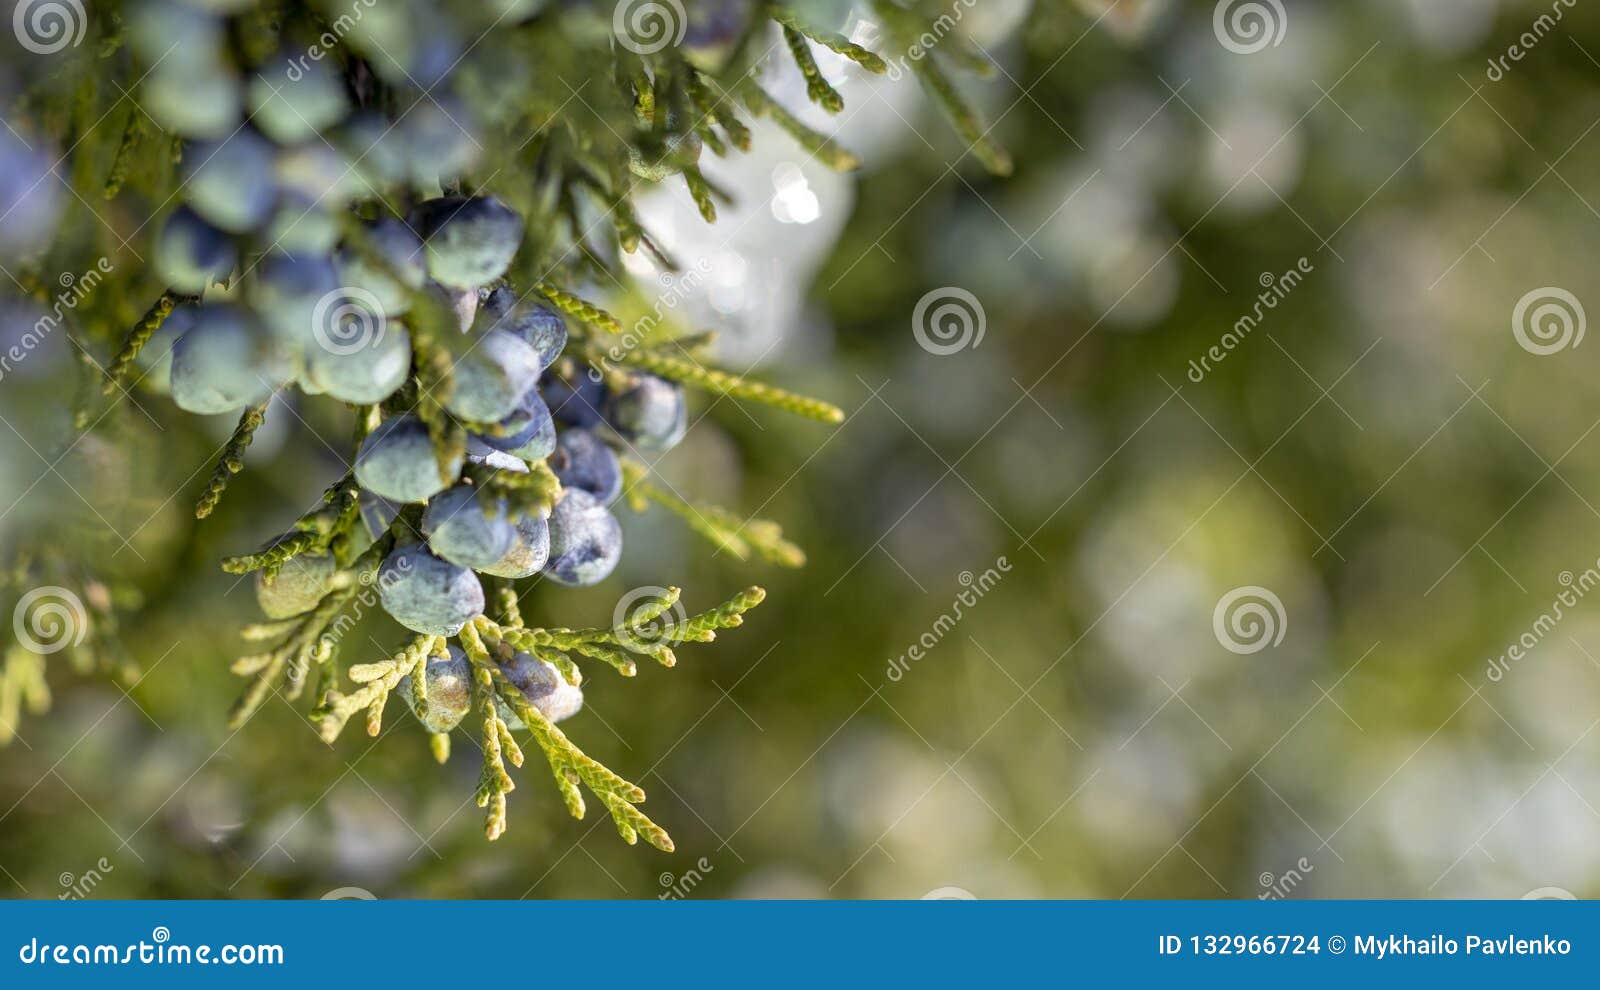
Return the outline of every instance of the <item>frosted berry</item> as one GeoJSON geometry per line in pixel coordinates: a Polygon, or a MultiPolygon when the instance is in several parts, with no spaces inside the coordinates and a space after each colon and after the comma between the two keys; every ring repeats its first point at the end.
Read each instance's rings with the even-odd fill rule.
{"type": "Polygon", "coordinates": [[[377,403],[394,393],[409,377],[412,358],[410,335],[399,323],[374,316],[347,316],[333,329],[331,338],[317,340],[306,349],[306,377],[310,384],[339,400],[355,404],[377,403]]]}
{"type": "Polygon", "coordinates": [[[251,129],[245,128],[220,141],[198,144],[187,149],[184,156],[186,179],[184,195],[195,211],[213,225],[235,233],[250,231],[265,223],[273,209],[277,192],[274,170],[274,146],[251,129]]]}
{"type": "Polygon", "coordinates": [[[541,370],[553,364],[566,346],[568,333],[565,321],[561,315],[552,309],[529,300],[518,303],[514,291],[502,286],[488,293],[481,304],[485,319],[491,328],[506,330],[520,337],[532,346],[538,356],[541,370]]]}
{"type": "Polygon", "coordinates": [[[605,403],[607,389],[602,382],[590,374],[587,368],[580,368],[570,376],[549,373],[540,381],[540,390],[556,422],[566,426],[591,427],[601,423],[601,411],[605,403]]]}
{"type": "Polygon", "coordinates": [[[621,525],[603,503],[582,489],[573,488],[565,490],[553,508],[549,519],[550,557],[543,572],[556,583],[571,587],[587,587],[598,583],[610,574],[620,560],[622,545],[621,525]]]}
{"type": "Polygon", "coordinates": [[[363,442],[358,452],[354,470],[357,481],[361,487],[385,498],[404,503],[422,503],[446,488],[460,472],[461,462],[448,465],[442,475],[426,426],[415,416],[403,415],[383,421],[363,442]]]}
{"type": "Polygon", "coordinates": [[[653,375],[643,374],[637,376],[629,387],[608,396],[604,410],[606,422],[619,436],[643,450],[662,451],[670,449],[682,439],[687,427],[687,404],[682,386],[653,375]]]}
{"type": "Polygon", "coordinates": [[[255,572],[255,591],[258,603],[263,613],[270,619],[283,619],[302,614],[315,607],[327,593],[336,569],[334,560],[330,555],[305,553],[289,558],[270,582],[265,577],[265,571],[255,572]]]}
{"type": "Polygon", "coordinates": [[[264,400],[292,375],[292,366],[274,337],[249,310],[230,304],[208,304],[198,307],[194,326],[174,343],[170,384],[173,400],[186,411],[205,414],[227,413],[264,400]]]}
{"type": "Polygon", "coordinates": [[[273,245],[275,250],[290,255],[308,254],[325,255],[332,252],[340,237],[339,220],[328,210],[311,198],[298,193],[289,192],[282,195],[262,235],[266,242],[273,245]]]}
{"type": "Polygon", "coordinates": [[[505,331],[492,331],[478,340],[456,360],[453,371],[454,388],[444,404],[454,414],[472,422],[495,423],[512,414],[517,408],[519,402],[536,381],[539,371],[536,353],[523,340],[505,331]]]}
{"type": "Polygon", "coordinates": [[[451,288],[476,288],[503,276],[520,246],[524,227],[522,217],[494,197],[445,197],[424,202],[417,207],[414,225],[426,241],[428,272],[433,279],[451,288]]]}
{"type": "Polygon", "coordinates": [[[472,486],[460,485],[441,492],[430,500],[422,521],[422,530],[433,553],[450,562],[478,569],[494,565],[509,551],[516,538],[515,529],[506,517],[503,504],[489,502],[472,486]]]}
{"type": "Polygon", "coordinates": [[[253,123],[272,139],[283,144],[290,144],[315,137],[319,131],[337,124],[348,113],[349,103],[342,83],[324,62],[283,56],[268,63],[249,83],[248,96],[253,123]]]}
{"type": "Polygon", "coordinates": [[[537,516],[526,516],[515,523],[515,537],[509,550],[495,563],[480,569],[483,573],[499,577],[515,579],[527,578],[537,573],[546,565],[550,549],[549,528],[546,520],[537,516]]]}
{"type": "MultiPolygon", "coordinates": [[[[554,666],[526,652],[517,652],[511,660],[500,665],[507,679],[534,708],[552,722],[558,722],[578,712],[582,708],[583,696],[581,688],[568,683],[554,666]]],[[[497,697],[497,709],[510,728],[517,730],[525,727],[522,721],[509,706],[497,697]]]]}
{"type": "Polygon", "coordinates": [[[485,600],[480,582],[471,570],[442,560],[420,545],[411,545],[392,551],[380,567],[378,578],[379,597],[384,608],[395,620],[415,632],[440,636],[454,636],[473,617],[482,613],[485,600]]]}
{"type": "Polygon", "coordinates": [[[32,253],[46,246],[54,235],[62,198],[62,182],[52,175],[53,165],[48,155],[39,147],[31,149],[20,139],[0,126],[0,257],[18,257],[32,253]]]}
{"type": "Polygon", "coordinates": [[[549,410],[536,389],[530,389],[512,415],[497,424],[501,431],[496,435],[483,434],[478,438],[485,446],[510,453],[529,461],[542,460],[555,450],[556,442],[556,429],[549,410]]]}
{"type": "Polygon", "coordinates": [[[331,326],[316,327],[316,321],[329,322],[338,309],[338,277],[330,257],[306,254],[292,256],[274,252],[261,259],[247,285],[247,299],[265,324],[295,354],[299,355],[334,333],[331,326]]]}
{"type": "Polygon", "coordinates": [[[620,494],[622,486],[622,471],[617,456],[606,443],[591,431],[572,428],[563,431],[558,435],[556,451],[549,457],[549,465],[565,488],[582,489],[605,504],[611,502],[620,494]]]}
{"type": "Polygon", "coordinates": [[[402,678],[393,690],[404,698],[418,720],[432,733],[449,732],[462,722],[472,707],[473,678],[470,661],[460,648],[452,644],[448,648],[448,657],[429,656],[423,669],[424,703],[421,707],[416,702],[411,675],[402,678]]]}
{"type": "Polygon", "coordinates": [[[164,129],[192,140],[210,140],[224,138],[234,131],[242,117],[243,83],[233,68],[217,59],[207,59],[189,63],[166,59],[155,64],[142,82],[139,102],[164,129]]]}
{"type": "Polygon", "coordinates": [[[369,226],[366,231],[372,250],[387,263],[387,267],[371,262],[357,250],[347,246],[339,251],[336,259],[341,285],[364,291],[352,294],[352,298],[364,305],[371,305],[375,299],[380,316],[404,315],[410,305],[410,291],[420,289],[426,282],[426,265],[421,239],[399,218],[384,218],[369,226]],[[391,269],[401,278],[398,282],[390,273],[391,269]]]}
{"type": "Polygon", "coordinates": [[[234,270],[238,261],[238,254],[230,237],[207,222],[187,206],[181,206],[168,217],[157,239],[155,253],[157,270],[167,285],[175,291],[190,295],[198,295],[213,284],[225,280],[234,270]]]}

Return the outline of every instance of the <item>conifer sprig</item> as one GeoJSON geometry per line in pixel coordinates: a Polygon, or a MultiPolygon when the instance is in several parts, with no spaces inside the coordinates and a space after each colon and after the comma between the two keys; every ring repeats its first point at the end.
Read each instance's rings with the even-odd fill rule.
{"type": "Polygon", "coordinates": [[[624,495],[633,511],[643,513],[652,502],[678,517],[694,531],[741,561],[748,560],[755,555],[780,566],[795,568],[805,565],[806,556],[801,548],[783,537],[781,526],[776,522],[764,519],[743,519],[723,507],[688,501],[667,488],[648,479],[648,467],[630,458],[622,459],[624,475],[624,495]]]}
{"type": "Polygon", "coordinates": [[[223,451],[203,493],[197,503],[195,510],[196,517],[202,519],[208,517],[220,501],[232,477],[243,469],[243,456],[253,439],[255,433],[264,421],[270,399],[245,409],[223,451]]]}

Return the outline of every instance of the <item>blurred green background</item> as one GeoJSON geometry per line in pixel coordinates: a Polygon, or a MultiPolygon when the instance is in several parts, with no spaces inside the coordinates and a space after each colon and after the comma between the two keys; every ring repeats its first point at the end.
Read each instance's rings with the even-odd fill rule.
{"type": "MultiPolygon", "coordinates": [[[[93,871],[93,897],[316,897],[351,886],[385,897],[1503,897],[1600,891],[1600,603],[1577,600],[1600,553],[1600,347],[1578,337],[1600,239],[1600,16],[1591,5],[1474,0],[1260,4],[1282,33],[1259,50],[1219,33],[1216,4],[978,0],[958,27],[1001,67],[991,81],[963,80],[1019,163],[1011,179],[987,178],[909,79],[874,82],[832,63],[848,105],[837,126],[867,166],[848,180],[823,174],[778,133],[762,131],[752,160],[708,169],[741,197],[723,229],[691,231],[681,189],[663,190],[652,208],[677,245],[715,259],[708,285],[685,313],[698,326],[727,314],[727,357],[847,410],[838,428],[717,402],[657,469],[685,492],[780,521],[811,558],[797,573],[719,556],[662,513],[624,517],[627,552],[616,577],[584,593],[537,584],[523,598],[531,619],[601,625],[631,587],[679,584],[692,611],[756,582],[771,594],[743,627],[626,682],[601,669],[586,680],[587,708],[563,727],[592,755],[643,786],[677,853],[625,847],[601,813],[570,821],[534,755],[511,797],[509,834],[488,844],[475,806],[476,749],[461,733],[448,766],[433,764],[425,735],[393,700],[382,737],[319,742],[298,708],[275,699],[238,733],[223,727],[254,596],[214,561],[280,531],[342,470],[321,436],[345,436],[339,412],[304,398],[263,437],[216,517],[195,526],[188,512],[231,423],[201,423],[152,396],[52,469],[71,363],[65,350],[0,381],[0,528],[55,540],[146,598],[116,634],[141,671],[129,689],[52,665],[53,711],[24,718],[0,759],[0,891],[37,898],[73,895],[93,871]],[[1241,643],[1217,606],[1238,588],[1270,591],[1267,639],[1241,643]],[[918,302],[958,289],[978,301],[952,339],[917,335],[918,302]],[[1570,295],[1566,341],[1513,332],[1519,301],[1570,295]],[[1266,296],[1275,301],[1209,371],[1190,369],[1266,296]],[[1490,666],[1527,638],[1526,656],[1490,666]]],[[[346,660],[376,659],[401,638],[380,616],[346,660]]]]}

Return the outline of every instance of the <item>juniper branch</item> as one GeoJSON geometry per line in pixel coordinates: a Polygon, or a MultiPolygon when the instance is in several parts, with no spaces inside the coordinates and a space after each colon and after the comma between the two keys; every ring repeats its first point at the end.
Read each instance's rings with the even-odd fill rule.
{"type": "Polygon", "coordinates": [[[232,477],[243,469],[243,456],[252,441],[256,431],[264,421],[268,400],[245,409],[222,453],[205,489],[197,503],[195,510],[196,517],[203,519],[210,515],[220,501],[232,477]]]}
{"type": "Polygon", "coordinates": [[[117,389],[119,384],[128,374],[139,354],[183,297],[169,289],[162,293],[130,331],[114,357],[105,374],[106,380],[102,389],[104,395],[111,396],[117,389]]]}

